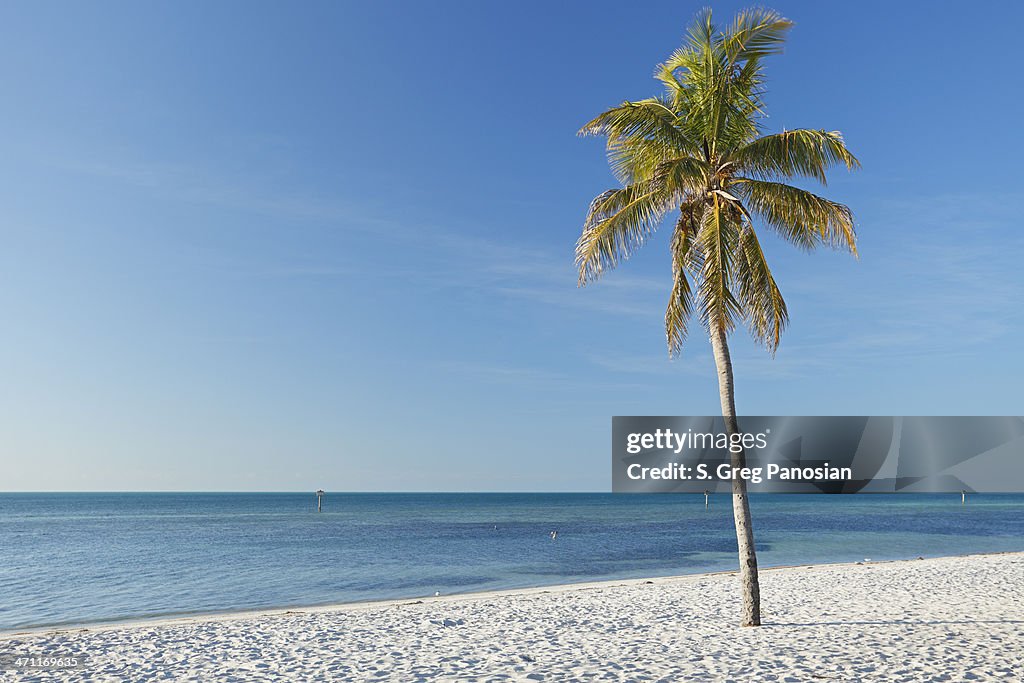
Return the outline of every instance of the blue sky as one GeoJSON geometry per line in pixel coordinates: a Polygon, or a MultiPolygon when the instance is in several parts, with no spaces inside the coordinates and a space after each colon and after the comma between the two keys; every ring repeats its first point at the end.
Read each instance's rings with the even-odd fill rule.
{"type": "MultiPolygon", "coordinates": [[[[668,362],[661,319],[670,279],[666,230],[597,286],[576,289],[572,251],[589,198],[613,184],[600,140],[576,138],[579,125],[608,106],[656,93],[652,68],[675,48],[698,3],[546,3],[19,3],[0,6],[0,81],[4,82],[0,158],[0,490],[608,490],[611,415],[715,414],[720,406],[708,345],[695,333],[681,358],[668,362]]],[[[1020,414],[1024,236],[1017,210],[1022,196],[1019,76],[1012,51],[1024,13],[1017,5],[972,3],[969,12],[924,11],[909,3],[773,3],[796,24],[784,55],[769,61],[768,130],[806,126],[841,130],[865,167],[857,175],[836,174],[827,191],[856,211],[862,259],[825,252],[807,255],[769,239],[765,247],[789,305],[792,323],[774,360],[739,333],[734,340],[738,410],[747,414],[1020,414]]],[[[718,3],[722,19],[746,3],[718,3]]]]}

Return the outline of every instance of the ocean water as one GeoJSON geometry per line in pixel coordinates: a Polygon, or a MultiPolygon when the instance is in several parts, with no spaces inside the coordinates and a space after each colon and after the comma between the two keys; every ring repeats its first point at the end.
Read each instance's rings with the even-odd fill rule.
{"type": "MultiPolygon", "coordinates": [[[[323,513],[317,513],[314,494],[53,493],[49,494],[0,494],[0,630],[226,611],[397,598],[619,578],[671,575],[736,568],[730,497],[714,495],[707,510],[701,495],[525,494],[331,494],[325,496],[323,513]]],[[[958,495],[761,495],[751,497],[760,564],[764,566],[1024,550],[1024,495],[971,495],[963,506],[958,495]]]]}

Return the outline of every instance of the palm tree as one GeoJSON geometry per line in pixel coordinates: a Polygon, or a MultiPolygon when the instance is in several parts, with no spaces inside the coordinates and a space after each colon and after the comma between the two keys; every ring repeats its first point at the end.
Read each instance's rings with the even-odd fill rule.
{"type": "MultiPolygon", "coordinates": [[[[673,280],[664,322],[670,357],[681,351],[692,312],[696,312],[710,340],[717,369],[723,420],[729,434],[738,432],[728,335],[741,321],[774,356],[788,318],[787,307],[761,248],[755,226],[762,226],[806,251],[822,245],[857,252],[854,225],[850,208],[785,182],[800,177],[825,183],[827,169],[841,164],[852,170],[860,166],[838,132],[800,129],[765,135],[762,130],[764,81],[763,59],[779,52],[792,23],[772,10],[741,11],[727,28],[714,25],[710,9],[699,13],[689,28],[684,43],[654,73],[666,89],[663,95],[613,107],[583,126],[580,135],[606,135],[609,163],[622,186],[602,193],[592,201],[575,251],[581,286],[595,280],[644,243],[669,213],[678,210],[670,243],[673,280]]],[[[743,598],[742,626],[760,625],[760,603],[756,556],[746,483],[738,478],[732,488],[743,598]]],[[[731,454],[733,466],[745,465],[745,452],[731,454]]]]}

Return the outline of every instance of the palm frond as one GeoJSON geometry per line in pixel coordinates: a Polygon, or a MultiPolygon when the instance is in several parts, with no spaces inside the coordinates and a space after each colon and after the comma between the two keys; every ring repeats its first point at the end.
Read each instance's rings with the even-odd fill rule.
{"type": "Polygon", "coordinates": [[[700,250],[703,260],[697,292],[700,319],[707,329],[731,331],[742,309],[732,291],[734,249],[737,239],[737,222],[720,196],[714,195],[705,204],[699,231],[696,237],[696,246],[700,250]]]}
{"type": "Polygon", "coordinates": [[[739,14],[731,26],[725,31],[719,31],[712,20],[710,10],[705,10],[696,17],[688,32],[686,42],[657,68],[656,77],[663,82],[676,109],[686,112],[686,129],[689,137],[705,142],[708,157],[716,156],[719,150],[732,149],[753,139],[759,132],[757,121],[762,112],[763,78],[761,64],[763,57],[778,52],[792,23],[771,10],[748,10],[739,14]]]}
{"type": "Polygon", "coordinates": [[[606,270],[614,268],[620,258],[626,258],[645,241],[671,207],[670,198],[662,187],[644,181],[604,192],[593,200],[576,247],[576,262],[581,286],[598,278],[606,270]]]}
{"type": "Polygon", "coordinates": [[[580,136],[593,135],[601,135],[623,137],[641,136],[646,137],[663,137],[671,143],[678,139],[679,133],[676,127],[677,115],[667,103],[658,98],[649,98],[634,102],[628,101],[607,110],[582,126],[578,132],[580,136]]]}
{"type": "Polygon", "coordinates": [[[667,192],[682,196],[702,194],[710,178],[711,170],[708,164],[702,159],[686,156],[667,160],[657,165],[649,175],[650,181],[656,185],[663,187],[667,192]]]}
{"type": "Polygon", "coordinates": [[[792,27],[793,23],[772,10],[759,8],[743,10],[737,14],[732,24],[722,37],[723,46],[731,64],[736,64],[749,60],[756,60],[769,55],[780,54],[788,32],[792,27]]]}
{"type": "Polygon", "coordinates": [[[679,126],[680,120],[667,103],[657,97],[635,102],[625,102],[600,114],[580,129],[579,135],[603,135],[607,137],[607,146],[610,165],[617,178],[624,183],[634,182],[649,176],[657,165],[673,157],[695,151],[696,147],[688,140],[679,126]]]}
{"type": "Polygon", "coordinates": [[[692,239],[699,228],[698,218],[700,207],[692,202],[681,207],[679,219],[676,224],[671,243],[673,281],[665,316],[666,336],[670,358],[676,355],[680,352],[687,335],[689,319],[693,310],[692,292],[687,270],[692,262],[692,239]]]}
{"type": "Polygon", "coordinates": [[[770,270],[755,232],[749,223],[744,223],[740,228],[736,247],[737,275],[738,284],[737,293],[752,336],[766,347],[773,355],[779,344],[781,333],[788,321],[788,312],[786,304],[770,270]]]}
{"type": "Polygon", "coordinates": [[[802,189],[786,184],[740,177],[734,181],[733,189],[743,198],[748,209],[759,216],[772,228],[787,240],[804,249],[811,250],[820,245],[847,249],[856,256],[856,237],[852,212],[847,206],[824,198],[802,189]]]}
{"type": "Polygon", "coordinates": [[[671,91],[676,109],[684,114],[687,134],[692,139],[701,141],[706,149],[717,141],[714,131],[718,124],[721,103],[721,84],[726,72],[726,56],[720,40],[716,39],[718,30],[712,19],[712,11],[707,8],[698,13],[689,27],[684,44],[670,55],[658,68],[656,75],[671,91]]]}
{"type": "Polygon", "coordinates": [[[738,171],[764,180],[770,180],[774,178],[811,177],[826,185],[826,170],[838,165],[843,165],[850,170],[859,169],[860,163],[846,147],[841,132],[807,129],[800,129],[763,136],[736,150],[730,157],[736,164],[738,171]]]}

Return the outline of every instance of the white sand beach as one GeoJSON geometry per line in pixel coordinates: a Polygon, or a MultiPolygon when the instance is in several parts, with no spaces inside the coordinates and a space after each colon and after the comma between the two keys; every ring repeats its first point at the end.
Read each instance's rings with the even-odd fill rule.
{"type": "Polygon", "coordinates": [[[332,607],[174,620],[0,636],[0,651],[5,655],[44,656],[75,652],[88,656],[84,668],[60,672],[5,671],[0,680],[138,681],[151,679],[204,681],[283,680],[428,680],[795,681],[920,681],[1021,680],[1024,670],[1024,552],[879,563],[789,567],[762,571],[763,628],[737,628],[737,588],[734,574],[719,574],[625,581],[332,607]]]}

